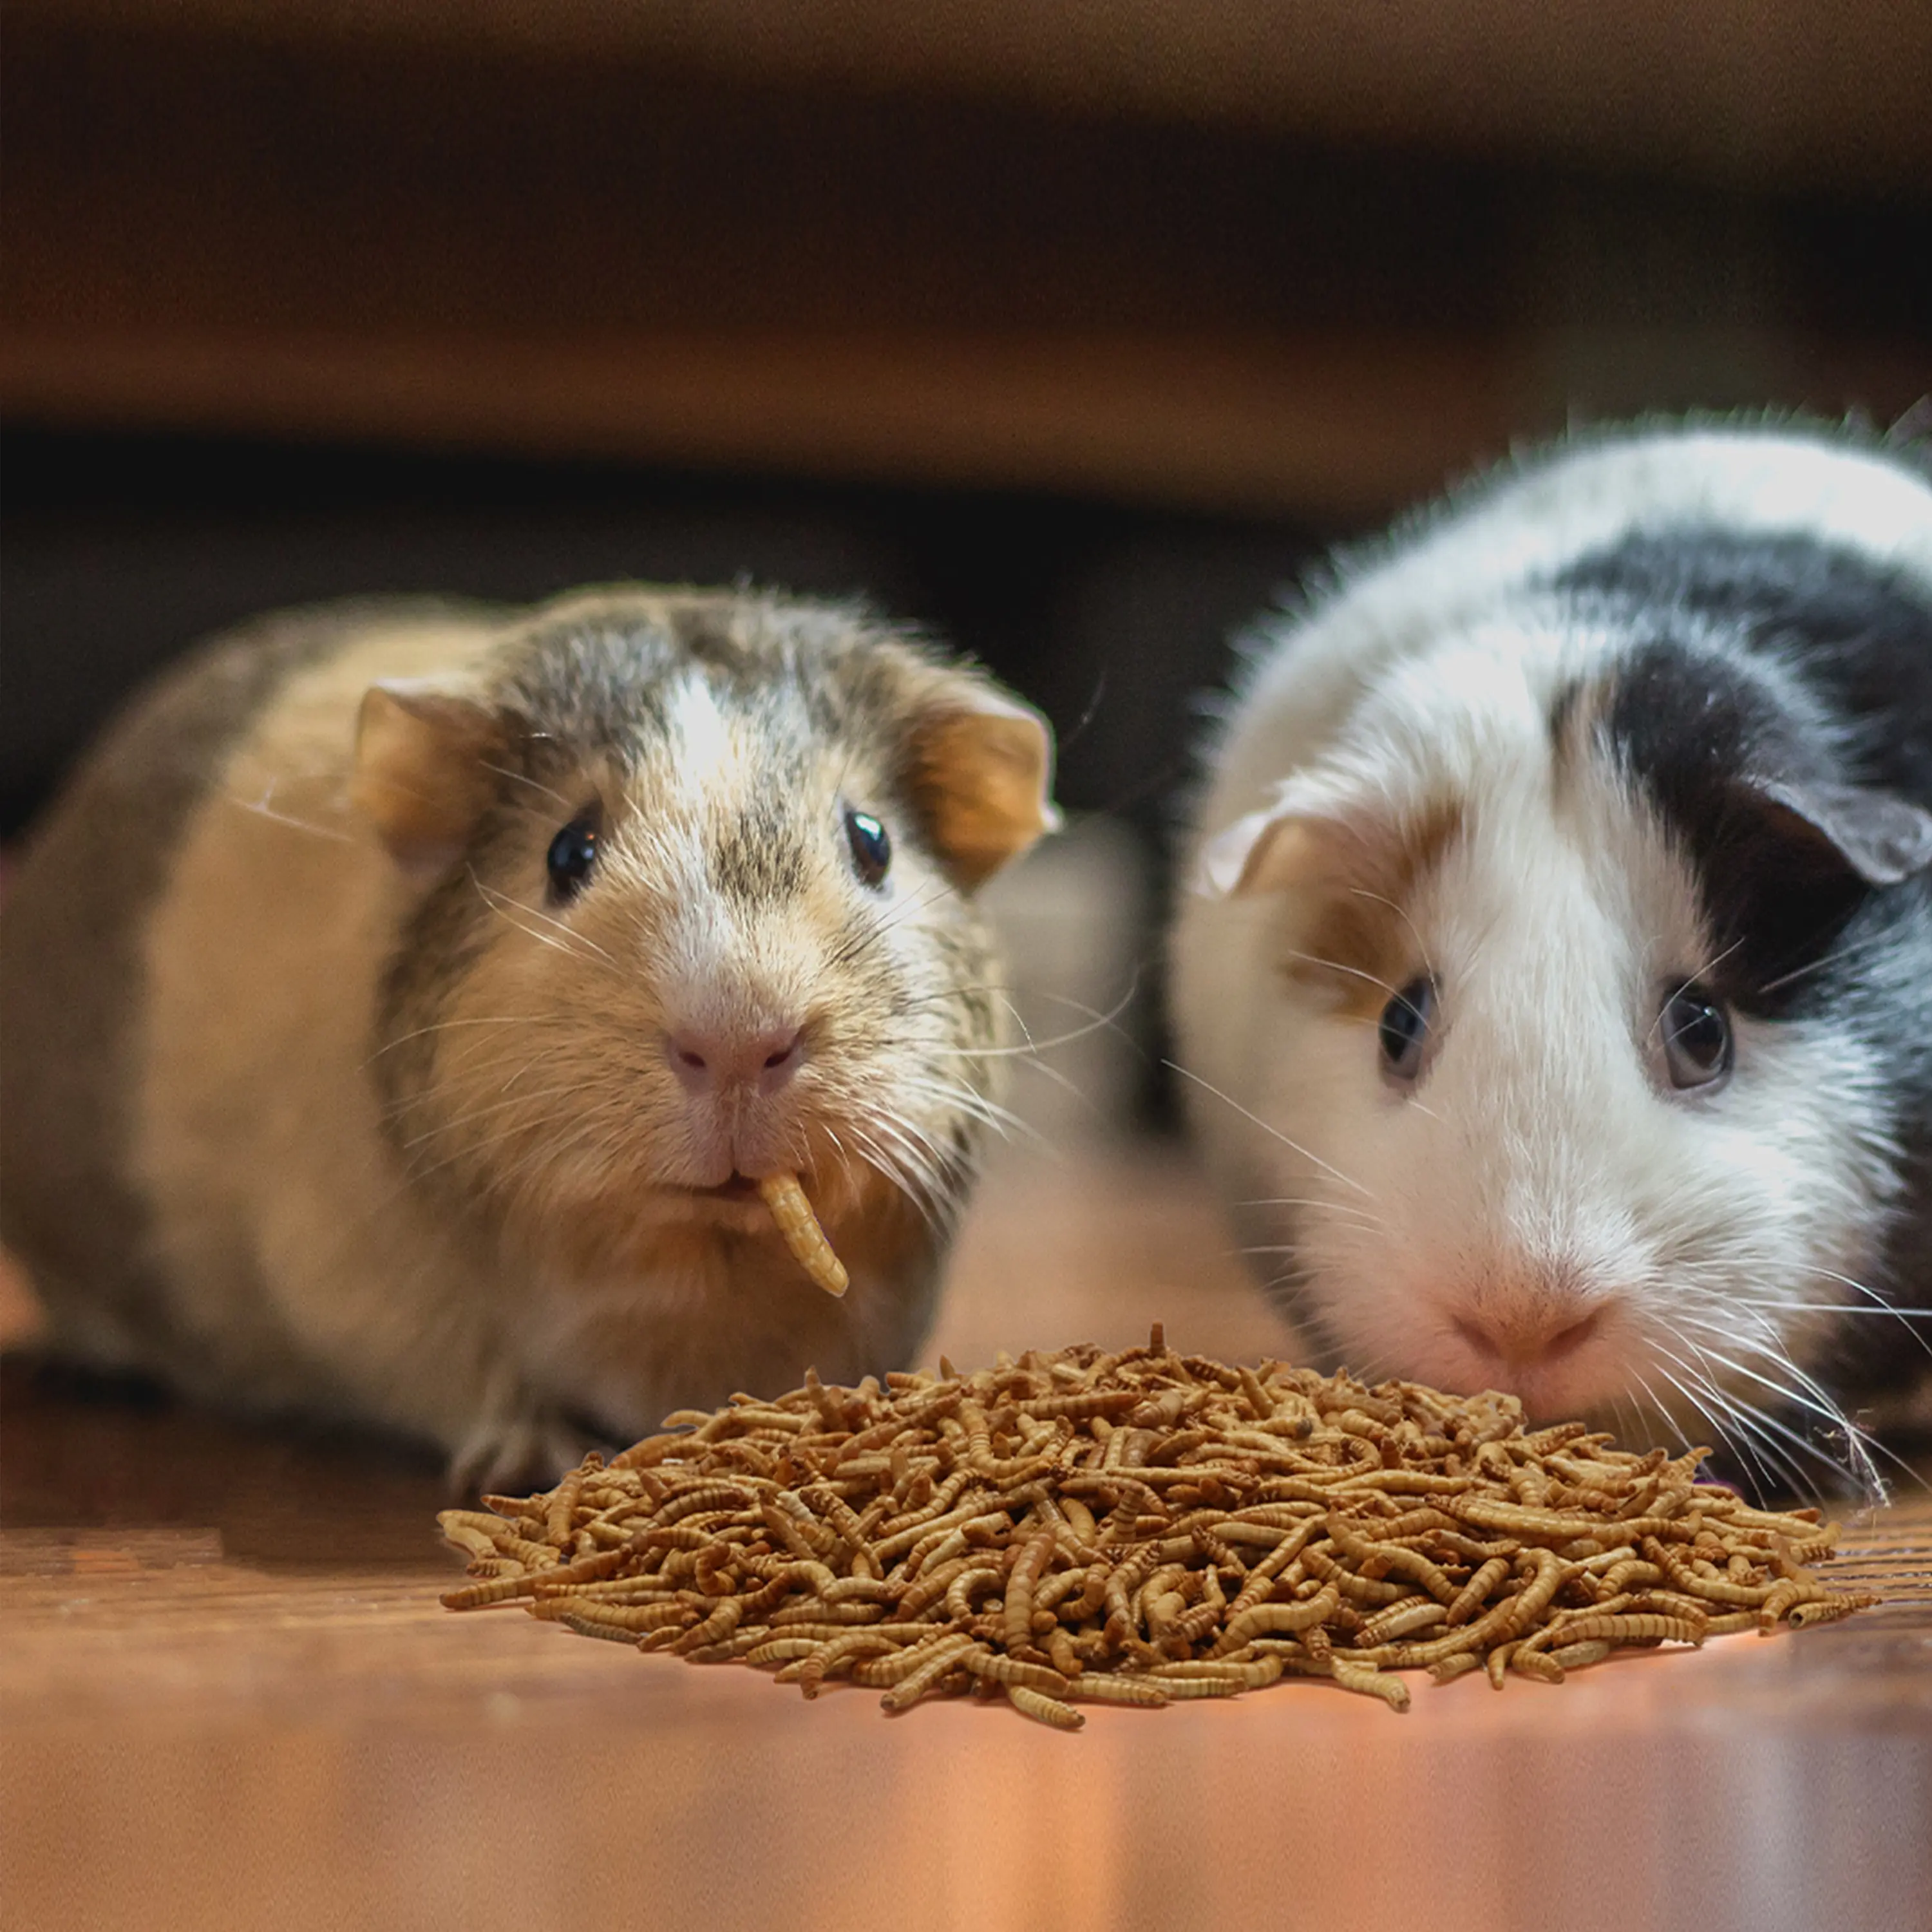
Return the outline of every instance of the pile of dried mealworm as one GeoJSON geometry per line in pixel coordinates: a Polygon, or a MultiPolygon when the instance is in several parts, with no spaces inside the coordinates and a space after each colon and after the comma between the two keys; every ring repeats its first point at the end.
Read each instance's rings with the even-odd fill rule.
{"type": "Polygon", "coordinates": [[[1508,1670],[1552,1683],[1617,1648],[1832,1620],[1876,1599],[1832,1590],[1801,1566],[1830,1552],[1836,1532],[1812,1510],[1768,1514],[1694,1478],[1702,1454],[1622,1454],[1577,1423],[1526,1432],[1514,1397],[1454,1398],[1408,1382],[1374,1387],[1266,1362],[1257,1370],[1169,1352],[1158,1327],[1148,1346],[1104,1354],[1090,1346],[1009,1360],[975,1374],[898,1375],[850,1390],[817,1382],[767,1402],[741,1396],[717,1414],[685,1413],[607,1465],[593,1455],[551,1492],[440,1519],[482,1580],[443,1598],[455,1610],[518,1602],[578,1632],[706,1660],[775,1664],[809,1697],[838,1675],[883,1690],[887,1709],[970,1688],[1062,1728],[1079,1726],[1078,1701],[1144,1705],[1234,1694],[1294,1673],[1408,1706],[1400,1670],[1425,1666],[1442,1682],[1482,1666],[1499,1689],[1508,1670]]]}

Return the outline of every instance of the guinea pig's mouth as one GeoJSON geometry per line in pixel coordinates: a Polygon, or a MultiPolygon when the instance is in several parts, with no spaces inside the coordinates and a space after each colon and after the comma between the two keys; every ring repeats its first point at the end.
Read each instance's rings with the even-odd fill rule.
{"type": "MultiPolygon", "coordinates": [[[[776,1229],[773,1211],[762,1190],[770,1183],[733,1163],[723,1180],[704,1183],[665,1179],[655,1184],[652,1190],[662,1208],[704,1222],[750,1232],[776,1229]]],[[[798,1176],[812,1211],[825,1229],[844,1224],[868,1198],[862,1177],[856,1181],[849,1171],[839,1165],[823,1166],[794,1156],[772,1172],[798,1176]]]]}
{"type": "Polygon", "coordinates": [[[758,1181],[735,1170],[726,1181],[715,1185],[693,1186],[686,1190],[696,1198],[729,1202],[749,1202],[760,1199],[758,1181]]]}
{"type": "Polygon", "coordinates": [[[660,1184],[659,1198],[676,1220],[690,1221],[696,1225],[753,1234],[773,1231],[771,1211],[761,1196],[756,1180],[735,1169],[724,1181],[705,1185],[674,1183],[660,1184]]]}

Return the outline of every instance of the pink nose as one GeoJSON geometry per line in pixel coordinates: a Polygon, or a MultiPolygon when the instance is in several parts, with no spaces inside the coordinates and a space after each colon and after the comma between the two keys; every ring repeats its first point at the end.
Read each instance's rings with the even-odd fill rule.
{"type": "Polygon", "coordinates": [[[1520,1308],[1489,1309],[1454,1316],[1453,1325],[1460,1336],[1482,1358],[1518,1371],[1559,1361],[1587,1343],[1599,1329],[1602,1310],[1567,1300],[1555,1305],[1544,1300],[1520,1308]]]}
{"type": "Polygon", "coordinates": [[[752,1032],[686,1028],[664,1035],[667,1059],[682,1083],[693,1094],[708,1094],[731,1086],[748,1088],[764,1096],[776,1093],[790,1080],[806,1056],[802,1029],[778,1029],[752,1032]]]}

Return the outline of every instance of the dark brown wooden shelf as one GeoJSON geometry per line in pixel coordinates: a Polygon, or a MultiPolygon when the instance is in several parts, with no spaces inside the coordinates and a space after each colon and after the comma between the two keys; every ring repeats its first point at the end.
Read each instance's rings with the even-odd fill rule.
{"type": "Polygon", "coordinates": [[[1932,386],[1932,12],[1867,0],[1822,14],[1794,0],[1376,9],[1228,0],[1108,9],[982,0],[911,10],[870,0],[799,6],[298,0],[266,8],[234,0],[19,0],[0,81],[8,175],[0,272],[0,409],[16,422],[598,458],[779,476],[1009,489],[1362,524],[1576,415],[1770,404],[1893,418],[1932,386]]]}

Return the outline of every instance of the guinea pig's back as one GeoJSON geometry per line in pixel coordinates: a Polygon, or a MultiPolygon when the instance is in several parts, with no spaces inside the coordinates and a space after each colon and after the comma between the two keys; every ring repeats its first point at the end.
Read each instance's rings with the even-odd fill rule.
{"type": "Polygon", "coordinates": [[[172,1351],[166,1283],[150,1258],[151,1206],[132,1173],[148,996],[147,933],[167,893],[182,842],[222,772],[292,675],[327,658],[378,620],[425,616],[439,608],[428,600],[364,600],[270,616],[212,640],[140,693],[87,754],[30,838],[0,910],[0,1239],[29,1272],[62,1352],[108,1366],[150,1363],[172,1351]]]}
{"type": "MultiPolygon", "coordinates": [[[[1932,591],[1932,540],[1926,526],[1924,460],[1903,449],[1880,448],[1824,425],[1744,422],[1676,427],[1649,424],[1581,435],[1499,466],[1396,524],[1387,535],[1348,552],[1298,607],[1264,620],[1250,636],[1234,704],[1214,747],[1198,829],[1210,832],[1262,802],[1281,778],[1327,747],[1367,688],[1460,622],[1562,581],[1594,558],[1619,556],[1632,540],[1702,531],[1727,532],[1762,570],[1767,544],[1796,532],[1811,550],[1832,554],[1932,591]]],[[[1790,585],[1755,584],[1744,594],[1788,595],[1790,585]]]]}

